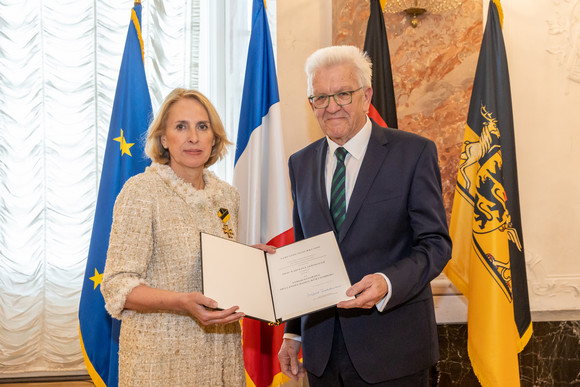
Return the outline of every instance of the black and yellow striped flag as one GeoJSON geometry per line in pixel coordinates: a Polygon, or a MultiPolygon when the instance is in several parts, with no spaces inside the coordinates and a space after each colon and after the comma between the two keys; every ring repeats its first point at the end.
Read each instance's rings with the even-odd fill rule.
{"type": "Polygon", "coordinates": [[[453,252],[452,259],[445,269],[446,275],[468,299],[468,352],[475,374],[483,386],[520,386],[518,354],[530,339],[532,332],[519,201],[513,118],[508,68],[501,23],[503,17],[499,0],[491,0],[473,87],[461,155],[451,219],[450,232],[453,242],[453,252]]]}

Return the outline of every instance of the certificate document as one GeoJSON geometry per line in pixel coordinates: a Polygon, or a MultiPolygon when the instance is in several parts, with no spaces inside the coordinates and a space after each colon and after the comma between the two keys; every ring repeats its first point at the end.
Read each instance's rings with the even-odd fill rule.
{"type": "Polygon", "coordinates": [[[331,231],[277,249],[276,254],[269,254],[259,249],[209,234],[201,233],[201,247],[203,294],[218,302],[218,308],[223,309],[235,306],[248,317],[271,322],[280,322],[335,305],[340,301],[352,299],[346,296],[346,291],[351,285],[333,232],[331,231]]]}

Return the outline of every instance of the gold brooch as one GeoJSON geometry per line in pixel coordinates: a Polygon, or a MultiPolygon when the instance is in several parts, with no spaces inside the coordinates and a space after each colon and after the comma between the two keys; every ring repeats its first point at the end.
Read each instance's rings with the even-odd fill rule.
{"type": "Polygon", "coordinates": [[[218,212],[218,217],[222,220],[223,224],[222,230],[230,239],[233,238],[233,231],[227,224],[228,220],[230,219],[230,215],[228,210],[224,208],[220,208],[218,212]]]}

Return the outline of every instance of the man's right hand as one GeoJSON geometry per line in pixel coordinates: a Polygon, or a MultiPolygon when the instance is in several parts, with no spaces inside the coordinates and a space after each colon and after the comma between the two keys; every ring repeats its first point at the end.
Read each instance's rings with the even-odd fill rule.
{"type": "Polygon", "coordinates": [[[280,350],[278,354],[281,370],[288,377],[293,380],[297,380],[300,378],[304,377],[305,373],[303,366],[303,364],[299,361],[298,357],[301,347],[301,342],[296,340],[290,339],[284,339],[280,350]]]}

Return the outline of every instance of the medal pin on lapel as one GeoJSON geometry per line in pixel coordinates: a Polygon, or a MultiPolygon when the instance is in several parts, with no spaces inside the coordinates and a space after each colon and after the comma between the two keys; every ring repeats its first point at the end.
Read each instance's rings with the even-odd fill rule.
{"type": "Polygon", "coordinates": [[[233,238],[233,231],[227,224],[228,220],[230,219],[230,215],[228,210],[224,208],[220,208],[218,212],[218,217],[222,220],[223,224],[222,230],[230,239],[233,238]]]}

